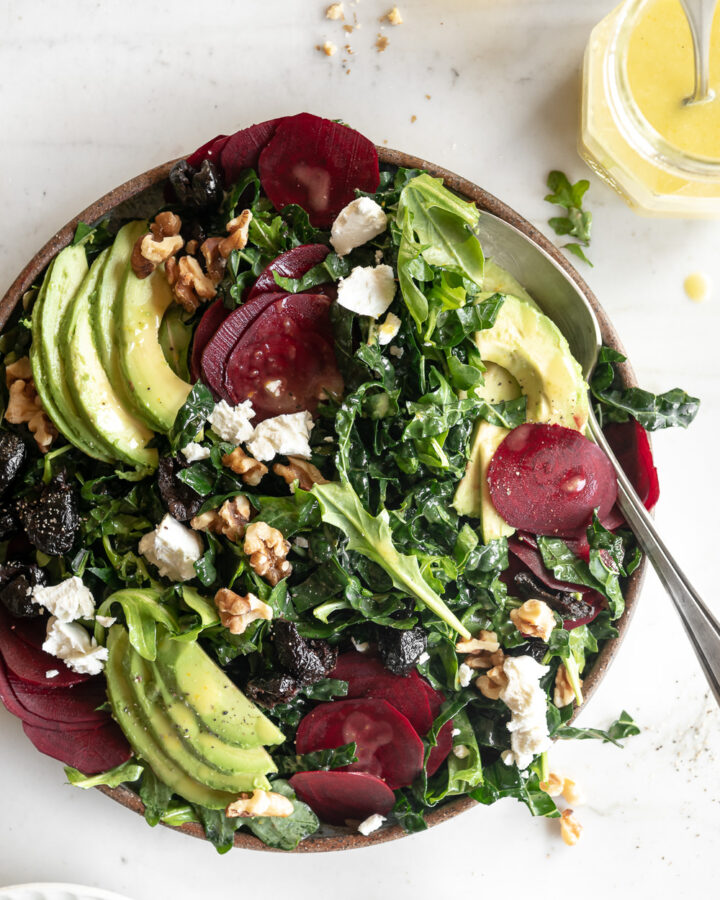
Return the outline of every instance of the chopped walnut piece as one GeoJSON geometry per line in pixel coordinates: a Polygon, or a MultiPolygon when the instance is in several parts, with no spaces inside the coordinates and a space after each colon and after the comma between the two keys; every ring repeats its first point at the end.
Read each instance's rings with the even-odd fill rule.
{"type": "MultiPolygon", "coordinates": [[[[561,664],[557,671],[555,680],[553,700],[554,704],[559,708],[564,707],[572,703],[575,698],[575,693],[569,679],[567,670],[565,665],[561,664]]],[[[582,680],[579,678],[580,687],[582,687],[582,680]]]]}
{"type": "Polygon", "coordinates": [[[199,247],[198,241],[194,239],[189,241],[188,241],[185,247],[186,252],[188,255],[195,256],[199,247]]]}
{"type": "Polygon", "coordinates": [[[177,260],[174,256],[167,259],[165,263],[165,273],[168,284],[172,287],[176,284],[178,277],[178,264],[177,260]]]}
{"type": "Polygon", "coordinates": [[[143,279],[149,276],[156,267],[175,255],[182,247],[184,242],[179,233],[182,224],[180,218],[172,212],[162,212],[157,215],[154,221],[150,226],[150,231],[138,238],[133,248],[131,259],[131,267],[137,278],[143,279]]]}
{"type": "Polygon", "coordinates": [[[578,821],[574,818],[574,810],[570,809],[565,809],[561,815],[560,824],[561,836],[566,845],[573,846],[579,841],[582,831],[582,827],[578,821]]]}
{"type": "Polygon", "coordinates": [[[328,482],[314,465],[308,461],[299,457],[288,456],[289,464],[288,466],[278,463],[273,466],[273,472],[284,479],[288,485],[292,486],[297,479],[301,490],[308,491],[316,484],[327,484],[328,482]]]}
{"type": "Polygon", "coordinates": [[[216,593],[214,600],[220,616],[221,622],[232,634],[238,635],[243,633],[251,623],[259,619],[270,621],[273,616],[273,609],[250,592],[244,598],[225,587],[216,593]]]}
{"type": "Polygon", "coordinates": [[[231,541],[238,542],[244,535],[247,524],[250,520],[252,513],[250,504],[246,497],[238,496],[225,501],[218,510],[210,510],[192,518],[190,522],[191,528],[200,531],[207,531],[225,536],[231,541]]]}
{"type": "Polygon", "coordinates": [[[510,619],[521,634],[527,637],[536,637],[542,640],[547,641],[556,624],[554,613],[544,601],[536,599],[528,599],[519,608],[510,611],[510,619]]]}
{"type": "Polygon", "coordinates": [[[389,44],[389,39],[385,36],[379,33],[376,40],[375,45],[376,49],[378,53],[383,52],[386,50],[389,44]]]}
{"type": "Polygon", "coordinates": [[[330,20],[338,20],[344,18],[344,11],[342,2],[336,2],[327,7],[325,14],[326,18],[330,20]]]}
{"type": "Polygon", "coordinates": [[[242,793],[237,800],[230,804],[226,809],[226,816],[244,818],[258,816],[283,818],[292,815],[294,808],[290,799],[276,792],[260,790],[256,790],[251,793],[242,793]]]}
{"type": "Polygon", "coordinates": [[[248,209],[245,210],[227,223],[226,228],[228,232],[228,237],[220,241],[219,246],[220,255],[227,260],[233,250],[241,250],[245,248],[248,239],[250,223],[252,219],[252,212],[248,209]]]}
{"type": "Polygon", "coordinates": [[[292,565],[285,559],[291,547],[279,530],[268,525],[264,522],[253,522],[247,528],[244,545],[244,551],[250,558],[250,565],[257,574],[273,586],[292,572],[292,565]]]}
{"type": "Polygon", "coordinates": [[[182,226],[182,222],[179,216],[170,211],[160,212],[156,217],[154,221],[150,226],[150,230],[155,240],[160,241],[167,237],[179,235],[182,226]]]}
{"type": "Polygon", "coordinates": [[[316,45],[316,49],[322,52],[329,57],[334,55],[337,51],[337,46],[331,41],[327,40],[322,44],[316,45]]]}
{"type": "Polygon", "coordinates": [[[541,781],[539,785],[542,790],[552,797],[557,797],[561,795],[563,791],[563,779],[555,773],[550,773],[548,777],[547,781],[541,781]]]}
{"type": "Polygon", "coordinates": [[[27,424],[41,453],[46,453],[59,433],[45,411],[34,384],[29,357],[22,357],[6,366],[6,381],[9,391],[7,406],[3,417],[12,424],[27,424]]]}
{"type": "Polygon", "coordinates": [[[207,275],[214,285],[218,285],[224,276],[226,261],[220,253],[219,247],[223,240],[221,237],[209,237],[200,246],[200,251],[204,258],[207,275]]]}
{"type": "Polygon", "coordinates": [[[193,257],[185,255],[178,260],[177,279],[173,286],[174,295],[178,303],[189,312],[193,312],[205,300],[215,298],[217,291],[212,282],[202,270],[198,261],[193,257]]]}
{"type": "Polygon", "coordinates": [[[497,638],[497,634],[493,631],[482,630],[473,638],[460,641],[456,644],[456,652],[463,654],[476,654],[485,651],[492,653],[498,650],[500,646],[497,638]]]}
{"type": "Polygon", "coordinates": [[[401,14],[397,6],[394,6],[391,10],[390,9],[382,19],[386,21],[390,24],[395,26],[403,24],[403,19],[401,14]]]}
{"type": "Polygon", "coordinates": [[[489,670],[486,674],[481,676],[476,680],[475,684],[479,691],[487,698],[493,700],[499,699],[502,691],[508,684],[508,678],[502,666],[496,666],[489,670]]]}
{"type": "Polygon", "coordinates": [[[563,797],[566,802],[572,805],[578,805],[583,803],[583,795],[577,787],[576,783],[570,779],[566,778],[563,780],[562,793],[563,797]]]}
{"type": "Polygon", "coordinates": [[[223,455],[222,460],[222,464],[227,467],[240,476],[245,483],[251,486],[255,486],[259,484],[261,480],[268,471],[268,468],[261,462],[246,454],[241,447],[236,447],[231,453],[223,455]]]}
{"type": "Polygon", "coordinates": [[[464,663],[471,669],[488,669],[497,666],[502,666],[505,658],[504,650],[500,649],[492,653],[485,651],[475,654],[471,654],[464,659],[464,663]]]}
{"type": "Polygon", "coordinates": [[[152,235],[146,234],[141,238],[140,249],[141,256],[146,260],[152,264],[154,268],[166,261],[169,257],[174,256],[182,247],[184,242],[180,235],[168,236],[159,241],[155,239],[152,235]]]}

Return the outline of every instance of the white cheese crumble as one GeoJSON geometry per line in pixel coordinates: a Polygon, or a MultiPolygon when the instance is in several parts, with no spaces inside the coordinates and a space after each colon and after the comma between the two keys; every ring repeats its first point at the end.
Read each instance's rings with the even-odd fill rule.
{"type": "Polygon", "coordinates": [[[204,544],[200,535],[180,523],[168,513],[154,530],[144,535],[139,542],[138,549],[142,555],[158,568],[160,575],[168,577],[171,581],[180,582],[192,579],[195,575],[194,562],[200,559],[204,551],[204,544]]]}
{"type": "Polygon", "coordinates": [[[429,653],[425,652],[423,652],[420,656],[417,661],[417,665],[421,665],[429,661],[430,657],[429,653]]]}
{"type": "Polygon", "coordinates": [[[370,646],[369,642],[362,642],[357,640],[351,636],[351,641],[357,652],[361,653],[365,653],[369,650],[370,646]]]}
{"type": "Polygon", "coordinates": [[[470,752],[468,747],[464,745],[460,744],[452,748],[452,751],[455,757],[459,759],[464,759],[468,757],[470,752]]]}
{"type": "Polygon", "coordinates": [[[46,639],[42,646],[44,651],[64,661],[69,668],[81,674],[97,675],[104,669],[104,661],[108,658],[108,650],[97,643],[82,626],[76,623],[64,622],[53,616],[48,622],[46,639]]]}
{"type": "Polygon", "coordinates": [[[53,669],[46,671],[45,675],[46,679],[52,679],[58,676],[60,673],[58,669],[53,669]]]}
{"type": "Polygon", "coordinates": [[[309,543],[308,539],[302,536],[297,536],[294,541],[296,547],[303,549],[309,549],[309,543]]]}
{"type": "Polygon", "coordinates": [[[198,443],[194,442],[191,442],[181,449],[182,454],[184,455],[187,461],[191,463],[209,458],[211,454],[210,448],[204,447],[198,443]]]}
{"type": "Polygon", "coordinates": [[[473,677],[473,669],[465,663],[462,663],[458,669],[458,679],[461,687],[468,687],[473,677]]]}
{"type": "Polygon", "coordinates": [[[404,348],[396,346],[390,346],[389,353],[396,358],[401,358],[404,354],[404,348]]]}
{"type": "Polygon", "coordinates": [[[330,241],[339,257],[345,256],[352,250],[362,245],[385,231],[387,227],[387,217],[384,211],[375,201],[368,197],[361,197],[352,201],[339,213],[332,226],[330,241]]]}
{"type": "Polygon", "coordinates": [[[221,400],[214,408],[208,419],[212,428],[219,437],[226,441],[237,444],[247,441],[253,433],[253,427],[250,421],[256,416],[251,401],[247,400],[233,407],[228,404],[225,400],[221,400]]]}
{"type": "Polygon", "coordinates": [[[373,814],[360,823],[358,827],[358,832],[365,836],[367,836],[381,827],[386,818],[384,816],[377,814],[373,814]]]}
{"type": "Polygon", "coordinates": [[[96,616],[95,621],[103,627],[106,628],[110,628],[117,621],[117,617],[103,616],[96,616]]]}
{"type": "Polygon", "coordinates": [[[86,587],[78,576],[74,576],[55,585],[44,587],[37,586],[33,588],[32,602],[45,608],[61,622],[71,622],[79,618],[93,618],[95,611],[95,602],[91,591],[86,587]]]}
{"type": "Polygon", "coordinates": [[[516,764],[521,770],[526,769],[537,755],[547,750],[551,744],[548,732],[547,719],[547,701],[545,693],[540,686],[540,679],[550,670],[529,656],[506,657],[503,668],[509,682],[501,691],[500,698],[510,709],[512,713],[508,728],[511,734],[511,749],[502,754],[503,761],[508,765],[516,764]]]}
{"type": "Polygon", "coordinates": [[[378,341],[380,345],[387,345],[396,337],[401,325],[401,321],[399,317],[393,313],[388,313],[385,319],[378,329],[378,341]]]}
{"type": "Polygon", "coordinates": [[[247,442],[247,448],[252,456],[259,461],[267,461],[272,459],[278,454],[298,456],[304,458],[311,458],[311,449],[309,443],[309,436],[314,424],[310,413],[306,410],[298,413],[280,415],[266,420],[258,424],[247,442]]]}
{"type": "Polygon", "coordinates": [[[386,264],[374,267],[355,267],[347,278],[341,278],[338,284],[338,291],[337,302],[342,306],[356,313],[376,318],[385,313],[391,304],[395,294],[396,286],[392,268],[386,264]]]}
{"type": "Polygon", "coordinates": [[[461,729],[457,728],[453,728],[451,733],[452,737],[455,737],[461,734],[461,729]]]}

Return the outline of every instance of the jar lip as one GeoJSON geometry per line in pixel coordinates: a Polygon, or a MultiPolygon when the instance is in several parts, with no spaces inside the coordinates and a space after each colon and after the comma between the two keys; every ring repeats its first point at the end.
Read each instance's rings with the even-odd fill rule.
{"type": "Polygon", "coordinates": [[[606,94],[609,98],[612,115],[628,143],[644,156],[673,175],[680,177],[691,177],[716,181],[720,178],[720,159],[697,155],[681,149],[672,144],[657,131],[644,116],[635,100],[630,86],[626,63],[631,33],[644,7],[654,0],[626,0],[620,10],[609,42],[605,65],[606,94]]]}

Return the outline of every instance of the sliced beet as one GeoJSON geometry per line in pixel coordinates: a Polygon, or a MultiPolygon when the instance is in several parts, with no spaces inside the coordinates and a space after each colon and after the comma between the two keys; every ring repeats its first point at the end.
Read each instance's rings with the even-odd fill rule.
{"type": "Polygon", "coordinates": [[[438,734],[436,746],[432,748],[428,759],[427,768],[427,775],[431,776],[436,773],[451,751],[453,742],[452,737],[453,726],[452,719],[443,725],[438,734]]]}
{"type": "MultiPolygon", "coordinates": [[[[654,462],[647,432],[636,420],[632,419],[625,423],[612,423],[604,427],[604,433],[612,450],[646,508],[651,511],[658,501],[660,493],[658,474],[654,462]]],[[[616,503],[613,508],[602,520],[604,526],[612,531],[625,523],[625,519],[616,503]]]]}
{"type": "Polygon", "coordinates": [[[210,340],[229,313],[223,303],[222,298],[218,298],[206,309],[195,330],[193,338],[190,364],[191,376],[194,383],[201,377],[201,365],[202,353],[210,340]]]}
{"type": "Polygon", "coordinates": [[[367,138],[346,126],[306,113],[283,119],[278,125],[273,136],[260,155],[259,162],[260,180],[267,195],[278,211],[289,204],[298,204],[308,212],[311,223],[317,227],[328,227],[343,208],[354,199],[356,190],[374,193],[379,185],[379,166],[376,148],[367,138]]]}
{"type": "Polygon", "coordinates": [[[375,680],[366,692],[365,696],[370,699],[382,699],[387,701],[406,717],[420,736],[424,736],[431,728],[433,719],[427,694],[423,686],[422,680],[416,671],[406,676],[399,676],[388,673],[382,677],[375,680]]]}
{"type": "MultiPolygon", "coordinates": [[[[256,412],[255,423],[277,415],[307,410],[314,412],[323,393],[342,394],[343,382],[337,367],[329,318],[330,301],[326,296],[318,294],[284,295],[266,307],[242,333],[227,358],[224,387],[224,393],[234,405],[250,399],[256,412]]],[[[249,305],[258,303],[263,295],[258,295],[249,305]]]]}
{"type": "Polygon", "coordinates": [[[490,463],[487,478],[493,503],[500,515],[513,527],[537,534],[573,537],[581,533],[590,523],[594,509],[598,509],[601,518],[610,512],[617,497],[617,482],[613,467],[601,449],[577,431],[558,425],[527,423],[512,430],[499,446],[490,463]]]}
{"type": "Polygon", "coordinates": [[[423,743],[407,718],[384,700],[359,699],[328,702],[318,705],[300,722],[296,738],[296,747],[298,754],[334,748],[353,742],[357,745],[357,761],[344,770],[367,772],[382,779],[393,789],[409,785],[422,770],[423,760],[423,743]]]}
{"type": "Polygon", "coordinates": [[[334,670],[330,673],[329,678],[342,680],[348,682],[348,691],[347,698],[352,699],[364,697],[367,691],[378,678],[382,678],[389,673],[377,657],[354,651],[350,651],[339,655],[334,670]]]}
{"type": "Polygon", "coordinates": [[[289,780],[291,786],[301,800],[309,805],[322,821],[336,825],[344,825],[347,820],[363,820],[374,814],[386,816],[393,807],[395,799],[393,792],[380,778],[364,772],[348,772],[335,770],[302,772],[293,775],[289,780]]]}
{"type": "Polygon", "coordinates": [[[15,695],[27,712],[61,726],[82,724],[86,727],[98,726],[110,720],[109,713],[98,709],[106,701],[105,680],[101,677],[95,677],[83,683],[71,687],[59,688],[50,687],[54,679],[47,679],[46,684],[36,685],[18,678],[9,672],[8,679],[15,695]]]}
{"type": "Polygon", "coordinates": [[[92,676],[75,672],[68,668],[63,661],[45,652],[37,646],[28,642],[24,637],[34,633],[31,629],[37,630],[36,620],[24,619],[13,620],[0,609],[0,653],[8,669],[19,678],[34,684],[49,687],[52,681],[52,688],[61,688],[87,681],[92,676]],[[46,673],[51,670],[58,670],[59,674],[54,679],[47,679],[46,673]]]}
{"type": "Polygon", "coordinates": [[[98,774],[127,762],[132,755],[132,751],[123,733],[115,722],[111,721],[99,727],[84,730],[62,731],[45,729],[23,722],[23,729],[30,740],[39,751],[88,775],[98,774]]]}
{"type": "Polygon", "coordinates": [[[194,168],[198,168],[203,161],[207,159],[217,164],[223,148],[230,138],[226,135],[218,135],[207,142],[200,147],[187,157],[187,163],[194,168]]]}
{"type": "Polygon", "coordinates": [[[226,140],[220,152],[220,162],[227,186],[232,185],[239,177],[243,170],[250,168],[257,168],[259,156],[274,134],[277,126],[284,119],[272,119],[238,131],[226,140]]]}
{"type": "Polygon", "coordinates": [[[309,244],[299,246],[281,254],[266,267],[248,293],[247,300],[251,299],[259,293],[278,291],[278,286],[274,278],[274,273],[282,277],[297,279],[303,277],[310,270],[324,261],[329,252],[329,248],[321,244],[309,244]]]}
{"type": "Polygon", "coordinates": [[[225,392],[224,381],[227,362],[229,356],[243,332],[267,306],[286,295],[280,292],[256,296],[251,303],[244,304],[229,314],[219,326],[203,350],[201,357],[201,372],[204,381],[217,399],[228,399],[225,392]]]}

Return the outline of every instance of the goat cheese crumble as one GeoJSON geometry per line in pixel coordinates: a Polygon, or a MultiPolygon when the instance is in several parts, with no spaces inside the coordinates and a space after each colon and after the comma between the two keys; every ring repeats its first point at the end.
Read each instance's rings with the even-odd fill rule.
{"type": "Polygon", "coordinates": [[[180,523],[168,513],[154,530],[144,535],[139,542],[138,551],[159,570],[160,575],[176,582],[183,582],[195,577],[194,563],[204,554],[204,542],[200,535],[180,523]]]}
{"type": "Polygon", "coordinates": [[[32,593],[32,602],[43,607],[47,610],[61,622],[71,622],[79,618],[93,618],[95,611],[95,602],[91,591],[86,587],[78,576],[74,576],[54,585],[41,587],[35,586],[32,593]]]}
{"type": "Polygon", "coordinates": [[[253,433],[253,427],[250,421],[256,416],[251,401],[247,400],[233,407],[228,404],[225,400],[221,400],[214,408],[208,419],[213,431],[222,439],[237,445],[248,440],[253,433]]]}
{"type": "Polygon", "coordinates": [[[332,226],[330,242],[340,258],[385,231],[387,227],[387,217],[384,211],[375,201],[368,197],[361,197],[352,201],[339,213],[332,226]]]}
{"type": "Polygon", "coordinates": [[[95,675],[99,674],[103,671],[104,663],[108,656],[107,648],[100,646],[80,624],[60,621],[57,617],[51,617],[48,622],[46,639],[42,646],[44,651],[64,661],[67,666],[74,671],[82,674],[95,675]]]}
{"type": "Polygon", "coordinates": [[[396,286],[393,270],[389,265],[380,265],[375,267],[355,267],[347,278],[341,278],[338,284],[337,302],[342,306],[356,313],[376,318],[385,313],[391,304],[395,294],[396,286]]]}
{"type": "Polygon", "coordinates": [[[500,699],[510,708],[512,715],[507,726],[511,736],[511,750],[505,751],[502,755],[503,762],[507,765],[516,764],[520,770],[526,769],[537,755],[547,750],[551,744],[548,731],[547,718],[547,697],[539,683],[541,678],[549,671],[549,667],[542,665],[529,656],[507,657],[502,667],[509,681],[500,693],[500,699]]]}
{"type": "Polygon", "coordinates": [[[365,836],[367,836],[381,827],[386,818],[384,816],[377,814],[373,814],[360,823],[358,827],[358,832],[365,836]]]}
{"type": "Polygon", "coordinates": [[[311,450],[309,443],[309,436],[314,424],[311,414],[307,410],[297,413],[280,415],[266,420],[258,424],[247,442],[247,448],[252,456],[259,461],[270,461],[278,454],[310,458],[311,450]]]}
{"type": "Polygon", "coordinates": [[[467,687],[470,685],[473,675],[473,669],[465,663],[462,663],[458,668],[458,679],[461,687],[467,687]]]}
{"type": "Polygon", "coordinates": [[[401,319],[393,313],[388,313],[385,319],[378,329],[378,341],[380,345],[387,345],[396,337],[401,325],[401,319]]]}
{"type": "Polygon", "coordinates": [[[191,442],[181,449],[181,451],[187,461],[191,463],[209,458],[211,454],[210,448],[204,447],[198,443],[194,442],[191,442]]]}

